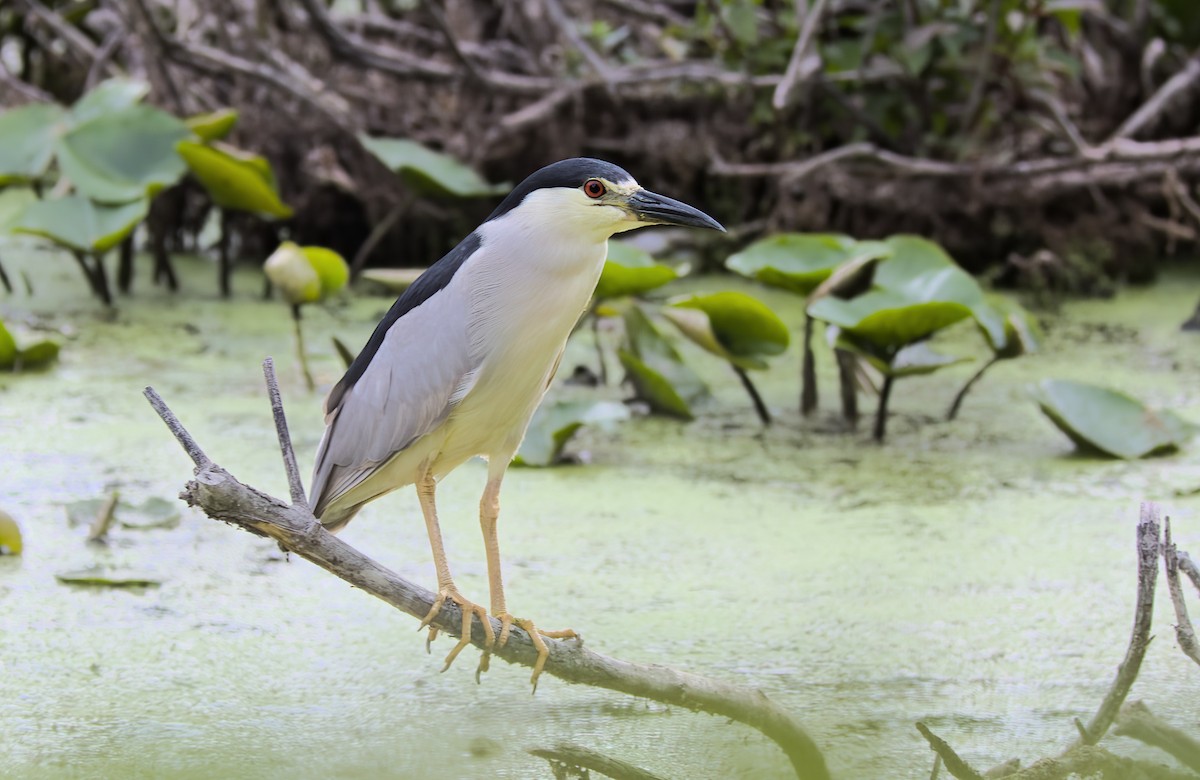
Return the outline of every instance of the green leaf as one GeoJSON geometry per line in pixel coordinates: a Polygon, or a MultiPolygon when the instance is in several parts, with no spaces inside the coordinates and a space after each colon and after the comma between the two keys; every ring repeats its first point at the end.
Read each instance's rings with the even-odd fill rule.
{"type": "Polygon", "coordinates": [[[514,463],[521,465],[539,467],[551,466],[563,461],[562,454],[566,445],[578,430],[586,425],[609,425],[615,422],[628,419],[630,415],[628,408],[623,404],[612,402],[576,402],[545,403],[537,409],[531,421],[514,463]]]}
{"type": "Polygon", "coordinates": [[[988,345],[999,359],[1010,359],[1038,351],[1043,336],[1035,317],[1017,303],[1003,296],[994,295],[988,297],[984,305],[989,312],[989,316],[1000,322],[1004,338],[999,342],[994,339],[995,328],[988,328],[979,322],[979,309],[975,312],[980,331],[988,345]]]}
{"type": "Polygon", "coordinates": [[[15,340],[1,321],[0,324],[0,369],[7,369],[12,368],[15,364],[19,353],[16,344],[15,340]]]}
{"type": "Polygon", "coordinates": [[[38,179],[44,175],[52,158],[56,138],[66,113],[60,106],[53,104],[31,104],[0,112],[0,186],[16,181],[28,181],[38,179]]]}
{"type": "MultiPolygon", "coordinates": [[[[168,529],[177,527],[181,519],[178,503],[157,497],[151,496],[139,504],[133,504],[120,499],[114,509],[113,522],[124,528],[134,530],[168,529]]],[[[69,525],[73,527],[90,527],[100,512],[107,507],[110,499],[106,497],[90,498],[67,503],[64,507],[69,525]]]]}
{"type": "Polygon", "coordinates": [[[191,135],[186,125],[167,113],[149,106],[136,105],[119,111],[108,113],[77,126],[59,139],[57,157],[60,170],[82,193],[97,201],[109,203],[122,203],[145,197],[179,181],[187,168],[175,147],[177,143],[191,135]]]}
{"type": "Polygon", "coordinates": [[[959,303],[941,302],[914,303],[899,294],[882,290],[875,290],[849,300],[826,297],[809,306],[808,313],[814,318],[834,325],[881,348],[895,350],[924,338],[949,325],[971,316],[971,309],[959,303]]]}
{"type": "Polygon", "coordinates": [[[0,510],[0,555],[20,555],[23,548],[23,543],[21,531],[14,518],[5,511],[0,510]]]}
{"type": "Polygon", "coordinates": [[[239,118],[238,110],[225,108],[213,112],[195,115],[186,119],[185,122],[188,129],[203,141],[210,142],[224,139],[232,130],[239,118]]]}
{"type": "Polygon", "coordinates": [[[636,397],[646,402],[653,412],[690,420],[693,416],[689,406],[709,393],[707,386],[682,360],[677,350],[665,340],[639,307],[633,305],[624,314],[624,319],[627,347],[618,350],[618,356],[634,389],[636,397]]]}
{"type": "Polygon", "coordinates": [[[120,111],[136,105],[149,93],[150,87],[146,82],[116,77],[103,81],[83,96],[71,107],[70,112],[74,122],[80,124],[101,116],[120,111]]]}
{"type": "Polygon", "coordinates": [[[21,216],[30,203],[36,202],[37,198],[32,189],[21,187],[8,187],[0,190],[0,236],[9,232],[19,221],[21,216]]]}
{"type": "Polygon", "coordinates": [[[837,267],[856,258],[866,256],[883,258],[891,249],[880,241],[857,242],[848,236],[833,234],[783,233],[761,239],[728,258],[726,267],[744,276],[802,295],[807,295],[830,276],[837,267]]]}
{"type": "Polygon", "coordinates": [[[58,581],[64,584],[121,588],[126,587],[155,587],[161,585],[162,580],[152,575],[128,569],[98,566],[89,568],[56,573],[55,576],[58,581]]]}
{"type": "Polygon", "coordinates": [[[80,195],[72,195],[63,198],[37,201],[28,205],[13,232],[33,234],[47,238],[62,246],[86,252],[106,252],[124,240],[146,216],[149,202],[145,199],[115,206],[98,204],[80,195]]]}
{"type": "Polygon", "coordinates": [[[721,292],[707,295],[696,295],[674,300],[663,310],[663,314],[687,336],[703,348],[744,368],[766,368],[762,356],[778,355],[786,350],[790,339],[787,327],[771,309],[753,297],[739,292],[721,292]],[[689,311],[702,312],[703,318],[692,315],[689,311]]]}
{"type": "Polygon", "coordinates": [[[320,297],[324,298],[341,290],[348,283],[350,274],[349,267],[340,254],[330,249],[318,246],[301,246],[300,249],[317,274],[320,282],[320,297]]]}
{"type": "Polygon", "coordinates": [[[60,351],[60,347],[57,343],[47,340],[43,340],[19,351],[16,363],[17,370],[40,368],[56,360],[60,351]]]}
{"type": "Polygon", "coordinates": [[[420,191],[463,197],[478,197],[491,196],[508,193],[510,184],[490,184],[471,169],[448,155],[434,151],[412,140],[393,138],[374,138],[361,133],[358,137],[361,144],[391,170],[403,176],[409,185],[420,191]]]}
{"type": "Polygon", "coordinates": [[[971,361],[971,357],[961,357],[946,355],[936,352],[924,342],[920,342],[901,349],[886,369],[881,369],[885,375],[890,375],[897,378],[928,374],[949,366],[971,361]]]}
{"type": "Polygon", "coordinates": [[[636,296],[666,284],[679,276],[674,268],[655,262],[650,254],[627,243],[610,239],[607,258],[595,292],[595,299],[603,300],[626,296],[636,296]]]}
{"type": "Polygon", "coordinates": [[[222,208],[252,212],[262,216],[290,218],[294,211],[280,199],[271,167],[265,158],[222,144],[207,145],[189,141],[180,141],[176,147],[192,173],[205,188],[215,204],[222,208]]]}
{"type": "Polygon", "coordinates": [[[1113,390],[1083,383],[1064,380],[1043,380],[1032,393],[1044,414],[1078,446],[1120,458],[1131,459],[1176,449],[1195,433],[1195,426],[1168,410],[1152,411],[1134,398],[1113,390]]]}

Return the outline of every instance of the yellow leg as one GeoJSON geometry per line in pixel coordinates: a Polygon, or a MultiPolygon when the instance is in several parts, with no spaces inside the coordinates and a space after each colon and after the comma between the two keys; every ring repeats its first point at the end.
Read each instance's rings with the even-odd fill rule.
{"type": "MultiPolygon", "coordinates": [[[[531,620],[514,618],[508,611],[504,594],[497,528],[499,509],[499,493],[507,462],[501,462],[489,466],[489,478],[480,503],[480,518],[487,558],[492,615],[501,621],[502,628],[497,645],[502,647],[507,643],[511,626],[515,624],[527,632],[538,654],[531,677],[531,683],[535,692],[538,679],[544,667],[549,651],[542,637],[561,639],[579,637],[573,630],[545,632],[537,628],[531,620]]],[[[488,654],[486,649],[480,664],[480,672],[488,669],[488,654]]]]}
{"type": "MultiPolygon", "coordinates": [[[[485,654],[491,647],[496,639],[485,609],[464,598],[459,592],[452,579],[445,553],[435,503],[435,493],[436,483],[432,475],[425,471],[417,484],[417,491],[427,528],[438,581],[438,594],[429,612],[421,623],[420,628],[428,626],[438,615],[447,599],[459,605],[462,613],[462,625],[459,641],[446,657],[442,672],[447,670],[462,650],[470,643],[473,615],[478,615],[485,631],[485,654]]],[[[426,649],[437,634],[437,629],[430,626],[426,649]]]]}

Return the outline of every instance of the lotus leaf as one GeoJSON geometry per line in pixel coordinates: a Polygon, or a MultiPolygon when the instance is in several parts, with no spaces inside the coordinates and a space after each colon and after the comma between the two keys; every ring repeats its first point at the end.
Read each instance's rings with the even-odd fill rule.
{"type": "MultiPolygon", "coordinates": [[[[177,527],[181,518],[178,503],[152,496],[139,504],[133,504],[122,500],[118,501],[114,510],[114,522],[124,528],[136,530],[167,529],[177,527]]],[[[66,504],[65,509],[69,525],[74,526],[91,526],[100,512],[108,505],[110,499],[104,497],[76,501],[66,504]]]]}
{"type": "Polygon", "coordinates": [[[615,240],[609,240],[608,255],[595,292],[595,299],[600,300],[639,295],[666,284],[679,276],[676,270],[666,265],[656,263],[650,254],[627,243],[615,240]]]}
{"type": "Polygon", "coordinates": [[[707,295],[694,295],[674,300],[663,312],[685,335],[705,349],[743,368],[761,369],[767,366],[761,357],[780,354],[787,349],[790,335],[786,326],[770,308],[753,297],[737,292],[721,292],[707,295]]]}
{"type": "Polygon", "coordinates": [[[640,308],[633,306],[624,313],[624,320],[628,349],[618,349],[618,356],[634,388],[636,396],[648,403],[652,411],[689,420],[693,418],[690,406],[708,393],[708,389],[695,373],[684,364],[677,350],[664,339],[640,308]]]}
{"type": "Polygon", "coordinates": [[[34,202],[38,199],[31,189],[24,187],[8,187],[0,191],[0,236],[4,235],[19,223],[22,214],[29,204],[34,202]]]}
{"type": "Polygon", "coordinates": [[[38,179],[45,173],[52,158],[57,134],[57,128],[63,121],[66,112],[55,104],[32,104],[7,110],[0,114],[0,186],[15,181],[25,181],[38,179]]]}
{"type": "Polygon", "coordinates": [[[293,210],[281,201],[270,165],[265,158],[220,143],[209,145],[184,140],[178,143],[176,147],[190,170],[203,185],[214,202],[222,208],[252,212],[264,216],[287,218],[293,215],[293,210]]]}
{"type": "Polygon", "coordinates": [[[86,252],[106,252],[124,240],[145,217],[148,209],[148,200],[142,199],[119,205],[107,205],[99,204],[81,195],[71,195],[60,199],[38,201],[28,204],[13,231],[42,236],[66,247],[86,252]]]}
{"type": "Polygon", "coordinates": [[[540,406],[533,416],[515,461],[519,465],[543,467],[562,462],[562,453],[565,446],[578,430],[585,425],[596,425],[605,426],[628,418],[630,414],[627,406],[614,402],[559,402],[540,406]]]}
{"type": "Polygon", "coordinates": [[[1133,459],[1176,449],[1195,433],[1196,427],[1171,411],[1150,409],[1131,396],[1109,389],[1079,382],[1064,380],[1044,380],[1034,389],[1034,397],[1044,414],[1078,446],[1118,458],[1133,459]]]}
{"type": "Polygon", "coordinates": [[[71,108],[70,112],[75,123],[83,123],[100,116],[126,109],[139,103],[149,93],[150,87],[146,82],[122,78],[111,78],[99,84],[80,98],[71,108]]]}
{"type": "Polygon", "coordinates": [[[469,167],[450,156],[433,150],[415,141],[396,138],[374,138],[361,133],[358,137],[362,145],[392,171],[402,175],[411,186],[422,191],[446,194],[458,197],[481,197],[505,194],[510,188],[509,183],[490,184],[469,167]]]}
{"type": "Polygon", "coordinates": [[[802,295],[807,295],[830,276],[837,267],[849,261],[865,257],[872,258],[883,258],[891,251],[887,245],[876,241],[858,242],[847,236],[835,234],[816,234],[784,233],[759,240],[727,259],[726,267],[744,276],[802,295]]]}
{"type": "Polygon", "coordinates": [[[175,145],[191,135],[186,125],[171,115],[150,106],[135,105],[119,111],[107,113],[77,126],[58,139],[57,158],[62,174],[72,182],[79,191],[97,201],[108,203],[123,203],[150,195],[177,182],[186,171],[186,166],[175,145]]]}
{"type": "Polygon", "coordinates": [[[947,301],[917,302],[899,293],[888,290],[874,290],[863,295],[846,300],[829,297],[822,298],[809,307],[808,313],[815,318],[836,325],[842,329],[881,348],[895,350],[919,340],[951,324],[971,316],[972,310],[964,304],[947,301]]]}

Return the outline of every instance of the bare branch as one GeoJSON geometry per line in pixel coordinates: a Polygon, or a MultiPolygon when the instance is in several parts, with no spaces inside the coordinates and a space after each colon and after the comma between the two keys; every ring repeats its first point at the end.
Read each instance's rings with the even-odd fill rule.
{"type": "Polygon", "coordinates": [[[1193,661],[1200,665],[1200,648],[1189,616],[1179,575],[1179,563],[1176,548],[1172,540],[1170,518],[1165,519],[1164,538],[1162,551],[1165,567],[1165,574],[1169,592],[1176,618],[1175,633],[1180,649],[1193,661]]]}
{"type": "Polygon", "coordinates": [[[1173,727],[1153,714],[1142,701],[1133,701],[1125,704],[1121,709],[1114,725],[1113,734],[1130,737],[1163,750],[1193,770],[1200,772],[1200,743],[1185,733],[1173,727]]]}
{"type": "Polygon", "coordinates": [[[935,734],[923,722],[917,722],[916,727],[942,761],[947,771],[958,780],[984,780],[984,776],[975,770],[957,754],[949,744],[935,734]]]}
{"type": "Polygon", "coordinates": [[[263,361],[263,370],[280,448],[288,480],[291,500],[294,505],[307,506],[304,488],[291,440],[272,358],[268,357],[263,361]]]}
{"type": "Polygon", "coordinates": [[[1182,94],[1195,87],[1200,79],[1200,54],[1188,60],[1184,68],[1169,79],[1136,111],[1122,123],[1110,138],[1109,142],[1124,138],[1131,138],[1153,123],[1182,94]]]}
{"type": "Polygon", "coordinates": [[[1133,627],[1128,648],[1112,685],[1096,713],[1086,727],[1085,734],[1077,744],[1095,745],[1107,732],[1137,677],[1144,654],[1151,640],[1150,636],[1160,543],[1159,507],[1151,501],[1141,504],[1140,517],[1136,531],[1138,562],[1137,594],[1133,627]]]}
{"type": "Polygon", "coordinates": [[[772,105],[776,111],[782,111],[790,104],[796,88],[821,68],[821,59],[819,54],[809,55],[814,36],[824,15],[828,0],[817,0],[814,6],[805,14],[799,14],[800,6],[807,6],[806,0],[798,0],[797,4],[798,18],[802,18],[802,24],[787,67],[783,77],[775,89],[772,100],[772,105]]]}
{"type": "Polygon", "coordinates": [[[548,15],[560,32],[583,57],[596,75],[606,84],[611,84],[613,80],[613,68],[592,48],[578,31],[557,0],[541,0],[548,15]]]}
{"type": "Polygon", "coordinates": [[[614,780],[663,780],[660,776],[650,773],[624,761],[607,756],[586,748],[565,743],[561,743],[552,748],[546,749],[533,749],[528,752],[532,755],[545,759],[550,762],[551,766],[560,765],[598,772],[614,780]]]}
{"type": "MultiPolygon", "coordinates": [[[[181,497],[210,517],[278,541],[283,547],[419,620],[429,613],[436,595],[400,577],[328,532],[303,504],[289,505],[244,484],[206,458],[157,393],[147,387],[145,395],[197,465],[195,478],[188,483],[181,497]]],[[[789,758],[798,778],[829,779],[824,757],[813,741],[787,712],[758,691],[660,666],[635,664],[600,655],[584,647],[581,641],[549,641],[545,672],[569,682],[586,684],[726,717],[753,727],[777,743],[789,758]]],[[[508,662],[533,667],[538,655],[526,632],[513,627],[507,645],[492,648],[492,654],[508,662]]],[[[457,636],[462,628],[461,611],[448,601],[431,624],[442,632],[457,636]]],[[[472,631],[472,642],[483,650],[484,631],[472,631]]],[[[489,616],[495,633],[501,631],[500,621],[489,616]]]]}
{"type": "Polygon", "coordinates": [[[1177,555],[1180,570],[1187,575],[1196,589],[1198,594],[1200,594],[1200,569],[1185,551],[1179,551],[1177,555]]]}

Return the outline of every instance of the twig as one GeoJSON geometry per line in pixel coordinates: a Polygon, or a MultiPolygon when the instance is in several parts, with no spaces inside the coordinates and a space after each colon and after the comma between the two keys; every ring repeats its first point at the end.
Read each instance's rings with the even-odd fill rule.
{"type": "Polygon", "coordinates": [[[1151,640],[1150,633],[1158,565],[1160,530],[1158,505],[1152,502],[1144,502],[1141,506],[1139,520],[1136,531],[1138,562],[1138,584],[1133,627],[1127,651],[1111,687],[1096,713],[1086,727],[1085,733],[1075,745],[1095,745],[1107,732],[1137,677],[1144,654],[1151,640]]]}
{"type": "Polygon", "coordinates": [[[980,61],[978,71],[975,75],[962,120],[965,128],[969,129],[974,127],[978,111],[982,104],[983,97],[990,78],[998,29],[1001,13],[1000,0],[992,0],[987,13],[987,22],[980,50],[980,61]]]}
{"type": "Polygon", "coordinates": [[[272,358],[267,357],[262,365],[279,444],[288,480],[290,496],[293,504],[307,506],[307,501],[288,427],[272,358]]]}
{"type": "MultiPolygon", "coordinates": [[[[810,57],[809,53],[815,33],[823,17],[828,0],[817,0],[814,5],[803,17],[802,24],[787,67],[782,79],[776,87],[772,99],[773,108],[777,111],[782,111],[790,104],[796,88],[821,67],[821,59],[819,53],[810,57]]],[[[802,6],[807,6],[806,0],[797,0],[797,9],[798,15],[802,6]]]]}
{"type": "Polygon", "coordinates": [[[99,82],[102,71],[107,68],[110,60],[126,39],[126,32],[121,26],[117,26],[108,32],[89,69],[85,82],[85,90],[90,90],[95,84],[99,82]]]}
{"type": "Polygon", "coordinates": [[[366,239],[355,254],[350,265],[351,279],[356,279],[360,276],[370,254],[402,215],[406,208],[411,204],[406,196],[399,201],[372,229],[366,239]]]}
{"type": "Polygon", "coordinates": [[[89,529],[87,536],[87,542],[103,542],[115,516],[115,511],[119,498],[119,492],[114,490],[99,511],[89,529]]]}
{"type": "Polygon", "coordinates": [[[0,57],[0,82],[14,91],[35,102],[54,102],[54,96],[43,90],[18,78],[10,72],[4,60],[0,57]]]}
{"type": "Polygon", "coordinates": [[[937,755],[941,757],[943,764],[948,772],[958,780],[984,780],[984,776],[975,770],[957,754],[949,744],[935,734],[923,722],[917,722],[916,727],[937,755]]]}
{"type": "Polygon", "coordinates": [[[583,57],[593,71],[605,84],[615,98],[615,93],[610,86],[614,80],[612,76],[614,69],[592,48],[578,31],[557,0],[541,0],[548,15],[560,32],[583,57]]]}
{"type": "Polygon", "coordinates": [[[590,749],[566,743],[560,743],[552,748],[544,749],[532,749],[528,751],[531,755],[548,760],[553,768],[556,764],[598,772],[614,780],[663,780],[661,777],[621,760],[606,756],[590,749]]]}
{"type": "Polygon", "coordinates": [[[1109,142],[1124,138],[1132,138],[1153,122],[1182,94],[1195,87],[1200,77],[1200,56],[1195,56],[1188,60],[1184,68],[1169,79],[1141,106],[1120,125],[1110,138],[1109,142]]]}
{"type": "MultiPolygon", "coordinates": [[[[209,461],[154,390],[147,387],[145,395],[197,465],[195,478],[188,483],[181,497],[213,518],[275,540],[287,549],[413,617],[423,618],[433,605],[435,594],[400,577],[326,531],[304,504],[289,505],[240,482],[221,467],[209,461]]],[[[798,777],[825,780],[830,776],[820,749],[789,714],[758,691],[656,665],[635,664],[600,655],[575,642],[550,640],[546,672],[565,681],[590,685],[727,717],[755,728],[780,746],[788,757],[798,777]]],[[[506,646],[492,649],[493,656],[532,668],[538,655],[524,630],[513,628],[506,646]]],[[[461,611],[448,601],[432,623],[441,631],[456,636],[461,629],[461,611]]],[[[472,643],[483,649],[484,631],[472,631],[472,643]]],[[[496,633],[501,629],[499,620],[489,616],[496,633]]]]}
{"type": "Polygon", "coordinates": [[[1121,709],[1114,725],[1113,734],[1129,737],[1163,750],[1193,770],[1200,772],[1200,742],[1154,715],[1142,701],[1127,702],[1121,709]]]}
{"type": "Polygon", "coordinates": [[[1175,631],[1178,644],[1183,653],[1196,663],[1200,665],[1200,644],[1197,640],[1193,626],[1189,617],[1179,576],[1179,563],[1176,548],[1172,540],[1170,519],[1168,516],[1165,520],[1162,554],[1169,593],[1176,617],[1175,631]]]}
{"type": "Polygon", "coordinates": [[[1187,575],[1196,589],[1198,594],[1200,594],[1200,569],[1185,551],[1179,551],[1177,557],[1180,570],[1187,575]]]}

